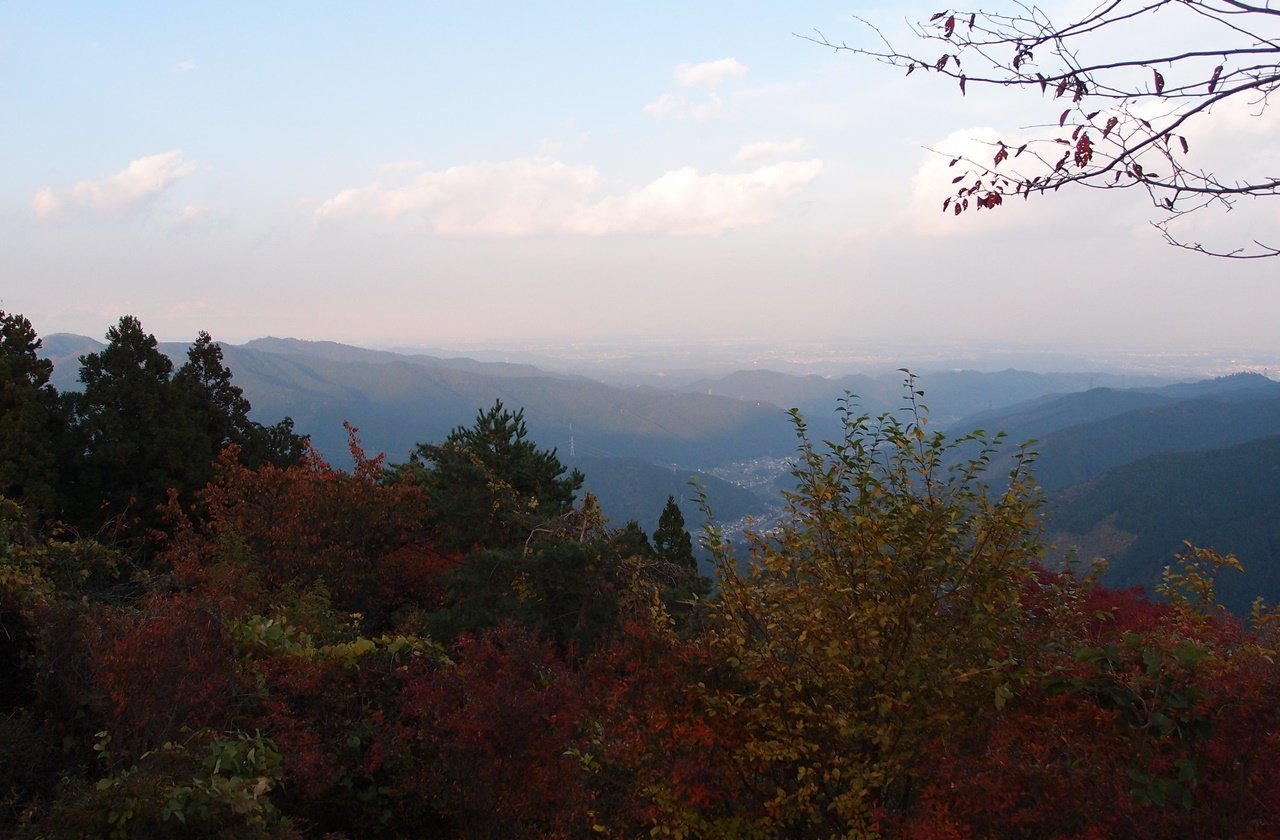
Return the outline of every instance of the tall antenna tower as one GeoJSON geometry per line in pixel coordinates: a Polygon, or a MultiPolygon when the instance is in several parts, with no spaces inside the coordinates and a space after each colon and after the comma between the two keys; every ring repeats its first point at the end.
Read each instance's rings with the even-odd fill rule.
{"type": "Polygon", "coordinates": [[[575,440],[574,441],[573,428],[572,423],[569,424],[570,436],[570,457],[571,459],[576,457],[575,440]]]}

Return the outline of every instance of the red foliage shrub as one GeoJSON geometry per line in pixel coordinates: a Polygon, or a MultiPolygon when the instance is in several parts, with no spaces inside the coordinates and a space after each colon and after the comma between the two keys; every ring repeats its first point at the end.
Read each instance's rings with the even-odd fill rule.
{"type": "Polygon", "coordinates": [[[208,524],[200,529],[188,523],[179,528],[166,555],[184,582],[209,581],[213,564],[228,561],[246,565],[270,587],[305,585],[322,580],[332,592],[336,607],[364,615],[367,628],[387,627],[400,610],[435,607],[443,593],[438,582],[439,574],[458,565],[459,558],[437,551],[426,537],[426,496],[409,478],[383,483],[382,456],[367,458],[350,428],[354,472],[349,473],[332,468],[312,450],[303,463],[283,468],[269,465],[251,469],[238,462],[236,448],[228,448],[218,462],[216,478],[201,492],[208,524]]]}
{"type": "Polygon", "coordinates": [[[417,669],[408,677],[401,695],[395,732],[382,749],[388,760],[407,767],[396,788],[396,795],[404,802],[426,803],[449,820],[454,830],[466,837],[563,836],[589,832],[589,793],[580,759],[571,752],[582,720],[583,687],[580,679],[558,657],[552,644],[540,641],[518,626],[506,625],[477,637],[463,636],[454,647],[455,666],[417,669]]]}
{"type": "Polygon", "coordinates": [[[86,620],[85,636],[92,665],[93,685],[99,694],[113,747],[135,755],[177,737],[181,727],[227,729],[236,715],[243,689],[235,662],[233,649],[219,614],[205,599],[187,594],[153,596],[137,609],[97,609],[86,620]]]}

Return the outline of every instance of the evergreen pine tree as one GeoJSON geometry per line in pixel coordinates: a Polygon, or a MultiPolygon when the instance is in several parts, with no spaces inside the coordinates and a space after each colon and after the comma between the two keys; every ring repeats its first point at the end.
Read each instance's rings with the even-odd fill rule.
{"type": "Polygon", "coordinates": [[[182,461],[204,455],[189,452],[190,434],[174,426],[175,408],[169,381],[174,365],[158,348],[155,336],[145,333],[138,319],[126,315],[106,333],[108,344],[102,351],[81,356],[80,381],[85,385],[82,393],[72,397],[78,428],[79,448],[83,455],[75,485],[75,518],[80,525],[96,530],[105,521],[125,516],[116,523],[127,528],[152,526],[157,522],[156,507],[164,501],[167,488],[177,485],[190,470],[182,461]]]}
{"type": "Polygon", "coordinates": [[[491,548],[522,546],[534,529],[569,512],[584,478],[578,470],[569,471],[558,459],[555,449],[543,450],[528,438],[522,410],[510,412],[499,399],[491,409],[479,413],[472,427],[458,427],[440,444],[420,444],[404,469],[412,471],[429,490],[440,542],[446,550],[465,551],[480,547],[491,548]]]}
{"type": "Polygon", "coordinates": [[[47,515],[54,511],[57,484],[57,440],[60,430],[57,392],[50,383],[53,364],[37,355],[41,342],[31,324],[24,316],[0,312],[0,494],[20,502],[30,514],[47,515]]]}
{"type": "Polygon", "coordinates": [[[653,545],[659,557],[666,561],[696,572],[697,566],[693,552],[691,536],[686,529],[685,521],[673,496],[669,496],[665,506],[660,516],[658,529],[653,533],[653,545]]]}

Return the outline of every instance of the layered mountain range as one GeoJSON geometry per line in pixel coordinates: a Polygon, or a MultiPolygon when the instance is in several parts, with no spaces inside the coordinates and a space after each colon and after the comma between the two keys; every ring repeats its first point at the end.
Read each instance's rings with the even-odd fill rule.
{"type": "MultiPolygon", "coordinates": [[[[596,493],[606,514],[619,524],[634,518],[651,531],[668,494],[676,497],[690,523],[701,522],[697,498],[702,493],[720,521],[776,515],[796,437],[787,408],[801,411],[813,439],[820,440],[839,430],[838,405],[849,398],[858,414],[910,410],[904,373],[834,377],[753,370],[709,377],[680,376],[678,388],[615,384],[526,364],[371,350],[334,343],[265,337],[242,345],[223,345],[226,363],[261,420],[290,416],[323,455],[340,465],[346,456],[345,420],[357,427],[368,450],[386,452],[391,463],[405,459],[417,443],[438,441],[497,401],[524,411],[531,437],[588,476],[583,490],[596,493]]],[[[992,454],[991,476],[1003,475],[1022,442],[1037,453],[1035,474],[1046,498],[1044,519],[1053,561],[1104,556],[1110,564],[1107,583],[1151,589],[1184,540],[1240,555],[1247,572],[1223,581],[1224,601],[1241,610],[1254,595],[1280,599],[1280,382],[1254,373],[1186,383],[1109,372],[1033,373],[1011,370],[992,372],[964,370],[919,371],[913,383],[935,424],[957,435],[977,428],[1005,435],[992,454]]],[[[79,356],[102,348],[100,341],[58,333],[45,338],[43,352],[56,363],[55,383],[60,390],[75,390],[79,356]]],[[[186,354],[186,345],[161,345],[176,360],[186,354]]],[[[956,457],[973,456],[977,448],[966,445],[956,457]]]]}

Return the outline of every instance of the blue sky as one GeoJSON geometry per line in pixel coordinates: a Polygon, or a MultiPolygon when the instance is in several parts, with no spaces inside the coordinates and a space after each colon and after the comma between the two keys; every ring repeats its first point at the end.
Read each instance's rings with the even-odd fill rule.
{"type": "MultiPolygon", "coordinates": [[[[1170,250],[1146,224],[1149,209],[1137,195],[1064,195],[958,222],[935,212],[948,187],[944,160],[923,150],[1046,120],[1044,102],[955,90],[817,47],[792,34],[819,28],[834,38],[865,38],[853,15],[869,17],[906,41],[904,17],[928,17],[932,4],[847,2],[834,3],[0,3],[0,308],[27,313],[39,331],[99,334],[122,313],[137,314],[161,339],[188,340],[201,328],[233,343],[268,333],[375,345],[514,346],[522,342],[673,340],[980,342],[1030,347],[1139,349],[1256,348],[1280,352],[1280,265],[1218,262],[1170,250]]],[[[1247,148],[1275,147],[1274,119],[1216,140],[1249,135],[1247,148]]],[[[1259,223],[1274,231],[1280,219],[1273,209],[1259,223]]]]}

